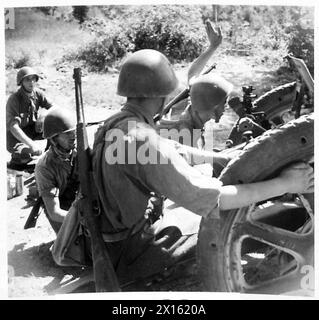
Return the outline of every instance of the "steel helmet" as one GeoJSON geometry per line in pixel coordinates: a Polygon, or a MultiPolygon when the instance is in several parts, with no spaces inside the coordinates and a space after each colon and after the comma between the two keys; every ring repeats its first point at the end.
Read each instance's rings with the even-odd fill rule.
{"type": "Polygon", "coordinates": [[[147,97],[164,97],[171,93],[177,86],[178,82],[174,71],[169,61],[163,54],[158,51],[150,49],[144,49],[136,52],[126,59],[121,68],[117,88],[117,94],[121,96],[142,98],[147,97]]]}
{"type": "Polygon", "coordinates": [[[53,107],[55,108],[50,108],[49,112],[47,114],[44,119],[43,130],[43,138],[48,139],[49,139],[61,133],[71,131],[76,129],[76,122],[74,116],[68,110],[57,107],[53,107]]]}
{"type": "Polygon", "coordinates": [[[21,85],[22,80],[26,77],[31,75],[35,75],[37,79],[37,81],[39,80],[39,76],[35,71],[33,68],[25,66],[20,69],[17,74],[17,84],[18,86],[21,85]]]}
{"type": "Polygon", "coordinates": [[[193,109],[199,111],[207,111],[211,110],[226,99],[232,91],[233,85],[225,79],[218,75],[214,74],[205,74],[197,77],[191,85],[190,92],[190,96],[193,109]]]}

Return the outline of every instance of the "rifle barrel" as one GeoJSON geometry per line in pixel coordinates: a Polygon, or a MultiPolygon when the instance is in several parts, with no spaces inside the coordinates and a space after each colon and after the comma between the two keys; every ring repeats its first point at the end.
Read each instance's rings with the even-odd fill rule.
{"type": "Polygon", "coordinates": [[[86,226],[90,235],[91,243],[93,266],[96,291],[98,292],[113,291],[120,291],[120,289],[115,271],[105,245],[95,214],[96,211],[93,203],[97,202],[93,195],[95,187],[92,170],[90,152],[87,136],[86,127],[84,119],[84,111],[81,84],[81,70],[77,67],[74,71],[77,119],[77,143],[78,153],[79,175],[81,192],[82,196],[81,200],[81,211],[84,217],[86,226]]]}

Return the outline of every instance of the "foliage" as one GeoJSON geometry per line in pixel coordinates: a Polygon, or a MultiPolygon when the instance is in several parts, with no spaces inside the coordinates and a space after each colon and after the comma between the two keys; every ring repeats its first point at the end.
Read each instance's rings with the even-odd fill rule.
{"type": "MultiPolygon", "coordinates": [[[[261,61],[269,63],[283,63],[283,57],[290,52],[296,56],[304,59],[311,72],[313,72],[314,58],[314,13],[312,7],[274,6],[214,5],[109,5],[107,6],[73,6],[73,14],[80,23],[80,30],[84,35],[90,33],[94,39],[76,47],[72,41],[73,52],[64,55],[62,60],[70,61],[74,59],[81,61],[91,70],[104,71],[111,67],[116,67],[127,53],[146,48],[151,48],[161,51],[173,62],[192,61],[197,58],[207,45],[207,38],[205,33],[204,22],[209,19],[222,27],[223,35],[222,53],[230,55],[239,54],[255,57],[257,61],[261,61]]],[[[37,7],[45,10],[56,7],[37,7]]],[[[19,32],[24,32],[22,28],[19,32]]],[[[13,59],[18,62],[18,58],[13,59]]]]}
{"type": "Polygon", "coordinates": [[[69,59],[73,56],[80,60],[85,61],[89,69],[97,71],[105,71],[112,65],[117,63],[129,52],[133,52],[142,49],[155,49],[163,53],[174,62],[183,60],[190,61],[196,58],[202,52],[205,41],[205,36],[204,27],[201,21],[201,16],[199,7],[189,6],[171,6],[165,5],[161,6],[127,6],[123,8],[125,6],[109,6],[101,11],[107,13],[107,19],[90,18],[82,24],[82,28],[95,34],[96,39],[91,42],[84,48],[80,49],[77,54],[72,54],[64,58],[69,59]],[[115,12],[121,12],[121,14],[115,18],[115,12]]]}
{"type": "Polygon", "coordinates": [[[42,12],[43,14],[48,15],[54,15],[54,13],[58,7],[56,6],[43,6],[39,7],[35,7],[35,9],[42,12]]]}
{"type": "Polygon", "coordinates": [[[314,29],[303,28],[299,23],[298,25],[294,26],[289,29],[291,36],[289,41],[288,48],[289,53],[292,53],[295,57],[302,58],[307,66],[309,70],[312,75],[314,74],[314,29]]]}
{"type": "Polygon", "coordinates": [[[204,27],[201,21],[201,17],[200,8],[196,6],[173,6],[163,5],[161,6],[146,6],[138,8],[133,8],[129,14],[131,18],[126,32],[134,45],[134,51],[147,48],[157,50],[163,53],[173,61],[183,61],[181,60],[191,61],[196,58],[202,52],[205,41],[204,27]]]}
{"type": "Polygon", "coordinates": [[[6,56],[5,61],[5,65],[6,69],[11,68],[19,69],[24,66],[28,65],[28,66],[32,65],[32,59],[30,53],[22,50],[14,53],[9,56],[6,56]]]}
{"type": "Polygon", "coordinates": [[[87,18],[88,12],[89,11],[89,7],[87,6],[73,6],[73,12],[72,12],[75,19],[77,19],[81,25],[87,18]]]}
{"type": "Polygon", "coordinates": [[[116,66],[117,61],[123,57],[129,50],[130,44],[126,36],[123,32],[121,28],[104,22],[97,19],[85,22],[85,28],[91,30],[91,31],[96,30],[96,37],[86,45],[78,49],[67,54],[63,58],[63,60],[70,61],[75,60],[82,61],[84,66],[90,71],[94,71],[99,72],[106,71],[111,67],[116,66]],[[107,38],[104,33],[108,34],[107,38]]]}

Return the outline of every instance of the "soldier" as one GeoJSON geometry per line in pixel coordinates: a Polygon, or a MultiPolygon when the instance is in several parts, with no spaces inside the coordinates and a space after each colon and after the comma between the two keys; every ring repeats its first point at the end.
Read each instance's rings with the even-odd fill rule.
{"type": "Polygon", "coordinates": [[[35,167],[35,177],[38,191],[43,200],[47,217],[52,227],[57,234],[67,213],[75,197],[79,185],[78,181],[76,161],[75,162],[76,152],[75,144],[76,138],[75,130],[76,123],[73,115],[65,109],[54,107],[49,111],[44,120],[43,131],[43,137],[50,142],[50,146],[48,150],[41,155],[35,167]]]}
{"type": "Polygon", "coordinates": [[[11,164],[23,165],[31,161],[33,156],[39,156],[44,150],[45,144],[38,140],[42,140],[42,132],[43,116],[39,115],[42,113],[45,114],[44,110],[51,108],[52,104],[45,96],[42,91],[35,87],[40,76],[30,67],[22,67],[17,74],[17,85],[21,87],[10,96],[7,102],[6,109],[7,141],[7,149],[11,154],[11,164]]]}
{"type": "MultiPolygon", "coordinates": [[[[215,106],[225,101],[232,89],[232,85],[228,82],[220,77],[210,74],[201,76],[200,73],[203,69],[216,50],[222,42],[222,34],[220,26],[216,30],[210,21],[207,21],[205,26],[209,44],[208,48],[193,62],[188,72],[188,83],[191,88],[190,95],[190,102],[182,113],[178,120],[163,119],[157,124],[158,130],[163,129],[175,129],[180,130],[185,129],[193,133],[191,141],[183,141],[179,138],[179,142],[204,149],[205,145],[203,135],[205,123],[213,117],[215,106]],[[206,95],[201,99],[202,94],[206,95]],[[194,83],[194,88],[192,88],[194,83]]],[[[173,106],[173,109],[180,108],[179,105],[185,105],[184,100],[176,106],[173,106]]],[[[178,91],[182,91],[180,87],[178,91]]]]}
{"type": "Polygon", "coordinates": [[[180,261],[194,256],[200,217],[212,216],[219,217],[219,210],[225,210],[241,207],[286,193],[309,192],[313,191],[313,171],[311,167],[302,163],[288,168],[275,178],[267,181],[250,184],[223,186],[218,179],[203,175],[195,168],[189,165],[181,153],[198,154],[200,150],[189,147],[183,152],[183,146],[161,137],[157,134],[153,120],[154,115],[161,112],[166,98],[177,86],[176,76],[167,58],[157,51],[145,49],[134,53],[126,59],[120,71],[117,90],[119,95],[127,97],[127,102],[119,113],[106,120],[96,135],[93,148],[93,170],[101,207],[101,227],[105,241],[121,283],[160,272],[180,261]],[[162,204],[158,200],[164,197],[168,198],[183,208],[171,210],[170,214],[161,211],[162,204]]]}

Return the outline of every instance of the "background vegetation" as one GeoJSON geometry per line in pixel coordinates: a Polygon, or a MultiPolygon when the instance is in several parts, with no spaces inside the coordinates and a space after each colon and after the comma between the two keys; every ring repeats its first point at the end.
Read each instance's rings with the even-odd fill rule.
{"type": "MultiPolygon", "coordinates": [[[[295,80],[295,76],[288,67],[283,58],[289,52],[304,59],[313,74],[314,64],[314,9],[309,7],[257,6],[201,6],[197,5],[121,6],[110,5],[108,6],[82,6],[15,8],[15,30],[6,29],[5,37],[6,96],[17,90],[15,81],[17,70],[24,65],[32,65],[42,76],[39,86],[58,105],[74,108],[74,96],[73,67],[81,67],[84,73],[83,84],[84,103],[86,107],[88,120],[94,121],[102,119],[112,112],[117,110],[125,100],[116,94],[117,77],[122,60],[130,53],[143,48],[154,48],[166,54],[173,64],[182,86],[186,85],[188,66],[208,45],[204,23],[208,18],[223,28],[223,42],[211,59],[208,64],[217,63],[216,71],[234,84],[235,89],[240,94],[243,85],[253,85],[258,96],[279,85],[295,80]]],[[[231,126],[235,118],[224,115],[220,124],[223,130],[231,126]]]]}
{"type": "MultiPolygon", "coordinates": [[[[77,61],[81,63],[91,71],[104,71],[118,66],[122,59],[127,53],[146,48],[152,48],[160,51],[167,55],[172,62],[188,62],[194,60],[203,50],[207,44],[204,26],[204,22],[208,19],[221,25],[224,35],[223,47],[227,49],[227,54],[238,55],[257,56],[263,62],[273,63],[287,54],[292,52],[295,56],[303,58],[313,74],[314,66],[314,24],[313,7],[261,6],[201,6],[197,5],[123,6],[108,5],[108,6],[40,7],[29,9],[29,18],[34,13],[43,14],[42,21],[46,16],[50,16],[60,21],[58,28],[61,35],[68,30],[67,35],[74,40],[75,32],[79,32],[83,35],[91,35],[90,41],[85,36],[85,43],[76,41],[78,46],[73,42],[73,47],[63,51],[63,55],[57,59],[56,64],[77,61]],[[76,24],[80,25],[77,31],[72,27],[76,24]]],[[[42,58],[44,47],[35,52],[34,48],[25,48],[14,55],[7,52],[6,57],[6,68],[12,67],[16,68],[42,58]],[[37,52],[41,57],[36,57],[37,52]]],[[[42,20],[40,15],[37,19],[42,20]]]]}

